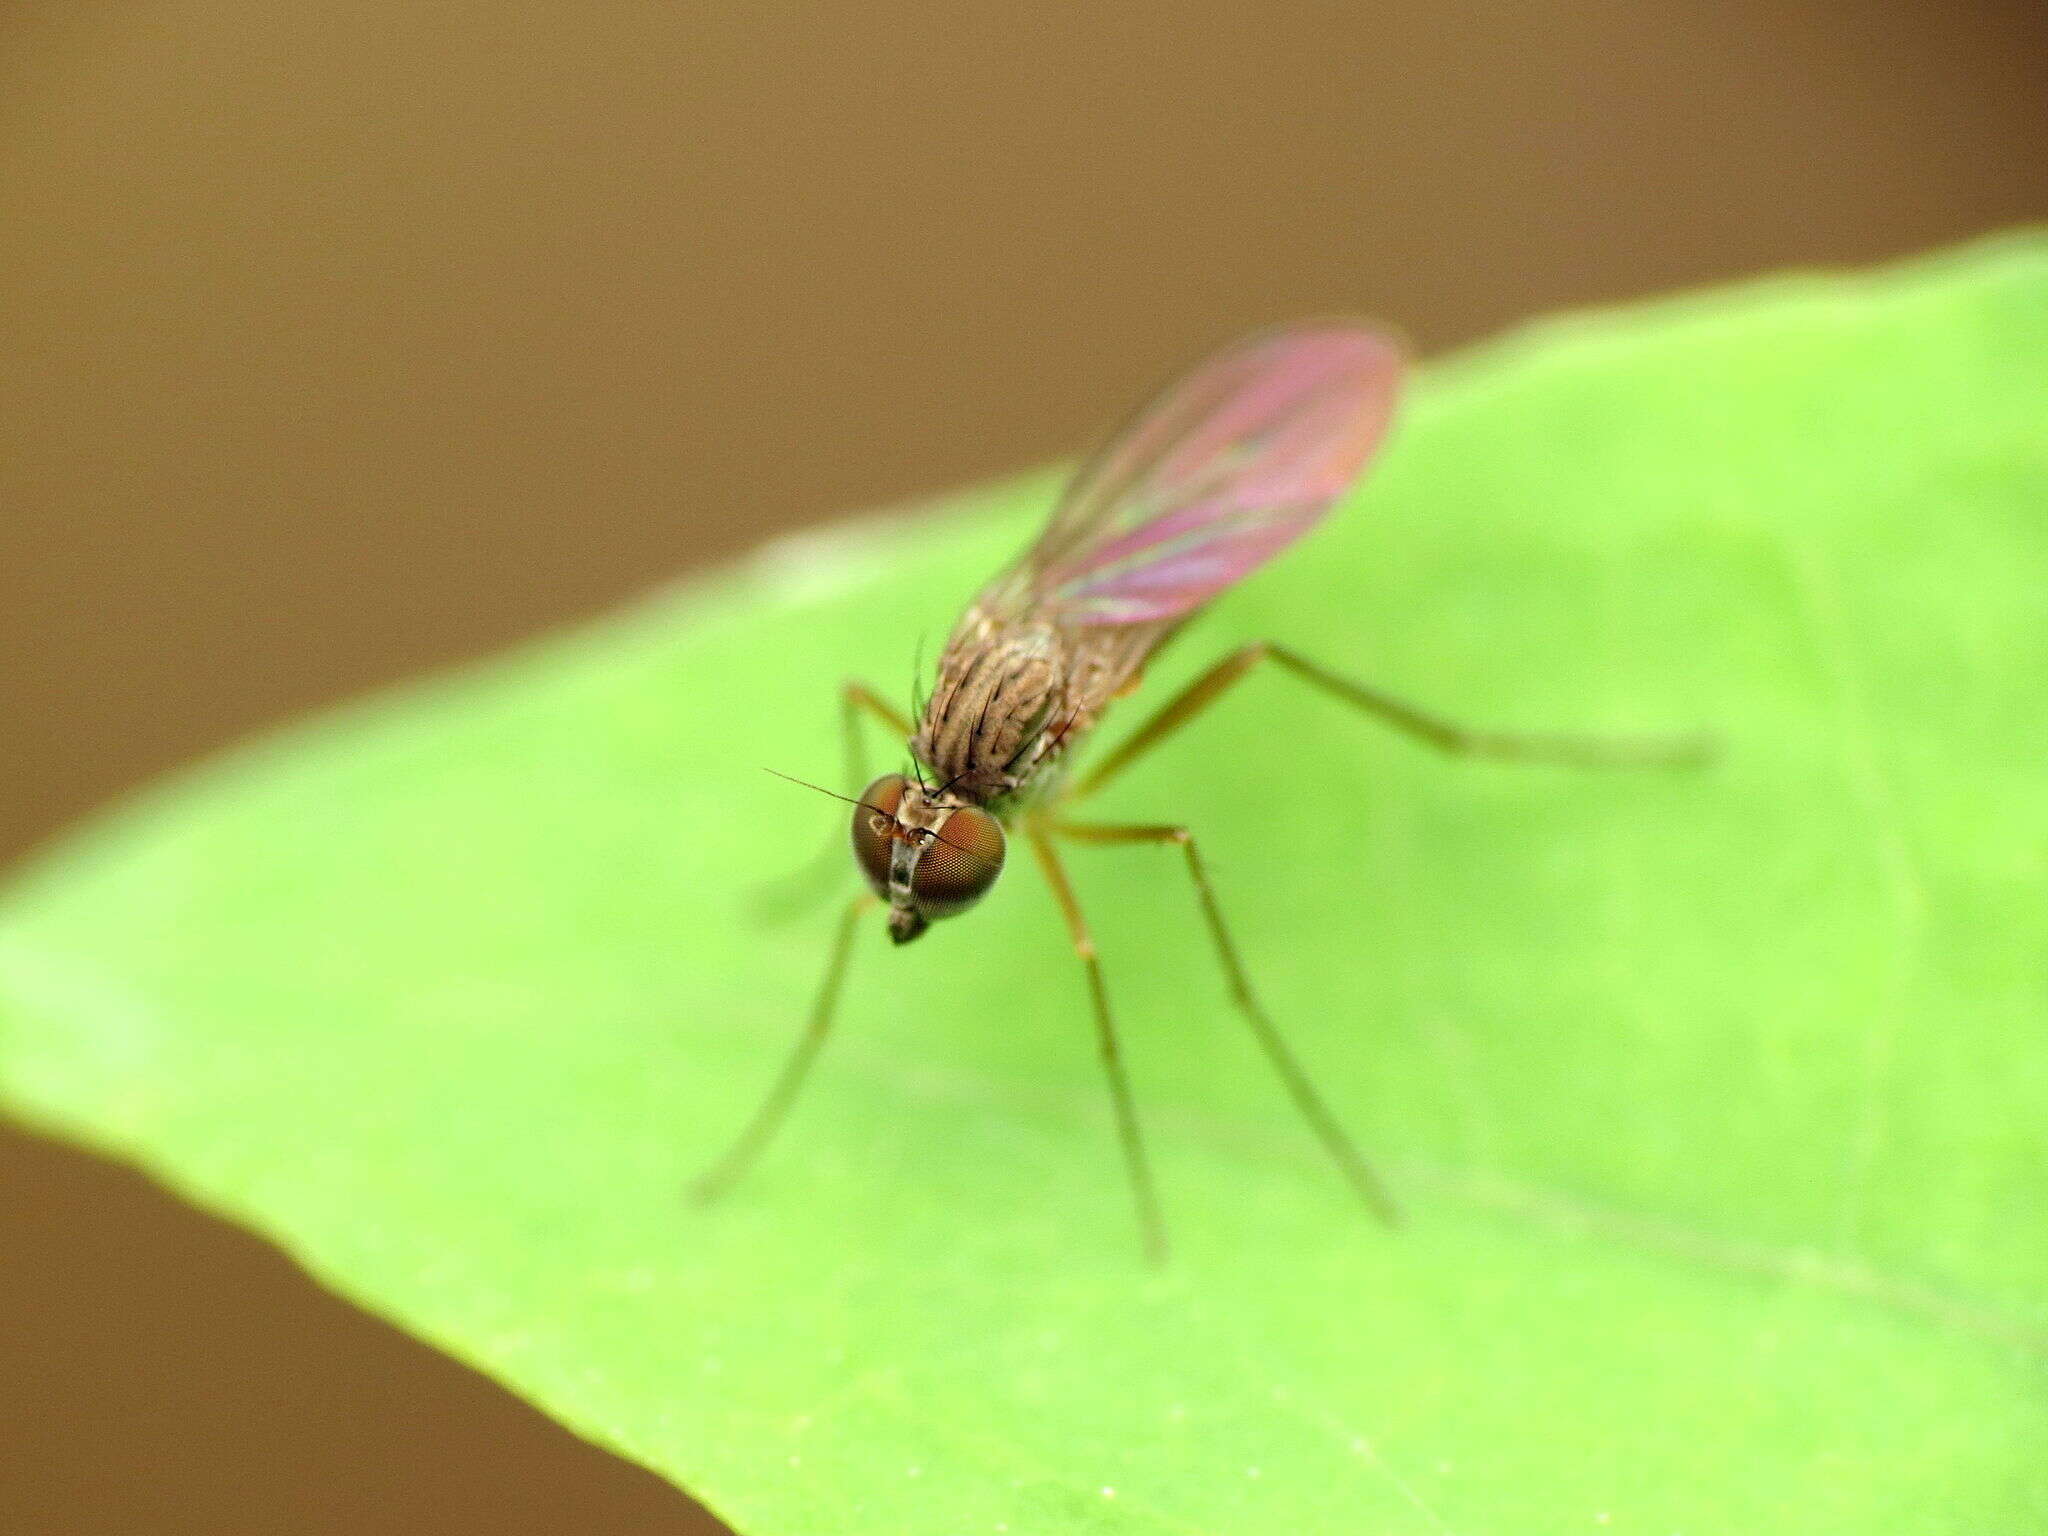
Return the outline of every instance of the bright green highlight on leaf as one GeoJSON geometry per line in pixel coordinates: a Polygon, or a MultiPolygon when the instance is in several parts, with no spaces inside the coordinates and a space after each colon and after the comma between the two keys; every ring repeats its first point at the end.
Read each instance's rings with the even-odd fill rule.
{"type": "Polygon", "coordinates": [[[30,1120],[122,1156],[281,1243],[327,1284],[486,1370],[580,1431],[674,1478],[751,1536],[1103,1533],[2001,1533],[2048,1528],[2048,240],[2028,236],[1872,276],[1805,277],[1537,329],[1432,374],[1377,475],[1321,532],[1221,604],[1154,668],[1149,700],[1235,642],[1262,635],[1455,716],[1505,728],[1717,732],[1724,755],[1701,773],[1584,773],[1442,761],[1276,675],[1254,679],[1104,798],[1103,815],[1192,824],[1270,1007],[1410,1212],[1398,1235],[1370,1225],[1324,1162],[1233,1014],[1172,850],[1078,851],[1178,1252],[1163,1274],[1143,1269],[1090,1038],[1081,977],[1027,860],[974,912],[900,952],[864,932],[838,1033],[783,1139],[723,1207],[689,1209],[680,1191],[752,1109],[809,1006],[833,914],[766,923],[753,898],[844,826],[844,810],[758,770],[837,781],[833,688],[851,672],[901,695],[966,598],[1043,516],[1054,481],[1040,476],[920,518],[792,548],[581,634],[322,720],[187,777],[62,848],[16,889],[0,923],[0,1082],[30,1120]]]}

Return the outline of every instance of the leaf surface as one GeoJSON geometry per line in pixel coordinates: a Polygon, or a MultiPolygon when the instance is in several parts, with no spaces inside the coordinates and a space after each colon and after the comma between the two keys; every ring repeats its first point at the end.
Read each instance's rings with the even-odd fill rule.
{"type": "Polygon", "coordinates": [[[124,1157],[281,1244],[327,1285],[487,1371],[574,1428],[683,1484],[749,1536],[1022,1533],[2022,1532],[2048,1522],[2048,241],[2028,235],[1879,274],[1806,276],[1536,328],[1431,373],[1370,484],[1301,547],[1226,600],[1158,663],[1142,704],[1240,640],[1264,635],[1451,715],[1498,727],[1715,732],[1722,754],[1703,772],[1585,773],[1442,760],[1276,675],[1254,678],[1104,797],[1103,815],[1194,826],[1268,1004],[1410,1212],[1398,1235],[1361,1217],[1233,1016],[1172,850],[1077,850],[1178,1252],[1163,1273],[1142,1267],[1091,1045],[1082,980],[1026,859],[976,912],[899,951],[863,932],[838,1032],[782,1141],[723,1206],[692,1210],[680,1192],[753,1107],[800,1023],[822,963],[831,910],[771,923],[754,896],[842,828],[842,810],[757,770],[837,782],[833,687],[851,672],[899,693],[914,651],[1027,536],[1057,488],[1045,475],[793,547],[594,627],[293,729],[156,790],[50,853],[0,908],[0,1088],[27,1120],[124,1157]]]}

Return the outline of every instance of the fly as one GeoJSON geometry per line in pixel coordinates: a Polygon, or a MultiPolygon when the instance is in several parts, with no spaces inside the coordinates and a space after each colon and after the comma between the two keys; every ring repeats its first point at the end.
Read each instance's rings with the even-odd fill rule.
{"type": "Polygon", "coordinates": [[[841,712],[850,784],[861,784],[860,715],[874,716],[906,743],[920,771],[875,777],[852,801],[851,849],[867,888],[843,913],[808,1024],[759,1108],[726,1153],[694,1186],[700,1198],[714,1197],[743,1173],[778,1128],[830,1029],[859,918],[879,904],[897,945],[974,906],[1003,871],[1010,832],[1020,833],[1047,880],[1084,971],[1098,1046],[1144,1247],[1154,1261],[1166,1254],[1165,1229],[1095,944],[1061,856],[1061,846],[1167,845],[1179,852],[1233,1001],[1304,1119],[1364,1206],[1390,1224],[1398,1209],[1256,996],[1193,834],[1182,824],[1111,824],[1076,818],[1075,810],[1255,670],[1275,666],[1350,707],[1448,754],[1607,766],[1679,764],[1704,754],[1698,738],[1627,742],[1476,731],[1409,704],[1266,640],[1239,646],[1189,683],[1076,780],[1067,763],[1114,700],[1136,689],[1148,660],[1196,613],[1314,528],[1375,457],[1393,417],[1405,370],[1403,347],[1384,329],[1351,321],[1318,321],[1258,332],[1196,366],[1142,409],[1079,471],[1031,547],[977,595],[951,634],[916,723],[859,682],[842,686],[841,712]]]}

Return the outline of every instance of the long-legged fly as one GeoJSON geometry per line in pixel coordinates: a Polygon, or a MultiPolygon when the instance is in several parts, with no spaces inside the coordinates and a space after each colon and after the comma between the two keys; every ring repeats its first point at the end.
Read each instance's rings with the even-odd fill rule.
{"type": "Polygon", "coordinates": [[[1356,709],[1447,753],[1597,765],[1677,764],[1703,754],[1698,738],[1627,742],[1475,731],[1343,676],[1268,640],[1239,646],[1194,679],[1077,779],[1068,765],[1112,701],[1136,689],[1147,661],[1197,612],[1309,532],[1362,473],[1387,433],[1404,373],[1403,348],[1372,324],[1324,320],[1255,333],[1198,365],[1140,410],[1075,476],[1039,537],[975,597],[948,639],[920,718],[914,723],[873,690],[850,681],[841,692],[850,784],[860,784],[859,715],[869,713],[907,743],[916,768],[875,778],[852,799],[851,851],[868,889],[843,912],[809,1023],[753,1118],[695,1188],[702,1198],[718,1194],[743,1172],[776,1130],[829,1031],[857,922],[867,908],[884,906],[889,936],[900,945],[975,905],[1003,870],[1008,830],[1020,830],[1046,877],[1084,969],[1096,1035],[1145,1248],[1155,1260],[1165,1253],[1165,1231],[1096,948],[1059,851],[1061,845],[1169,844],[1180,851],[1232,998],[1298,1109],[1365,1206],[1390,1223],[1397,1209],[1257,998],[1192,832],[1181,824],[1109,824],[1077,819],[1076,808],[1266,662],[1356,709]]]}

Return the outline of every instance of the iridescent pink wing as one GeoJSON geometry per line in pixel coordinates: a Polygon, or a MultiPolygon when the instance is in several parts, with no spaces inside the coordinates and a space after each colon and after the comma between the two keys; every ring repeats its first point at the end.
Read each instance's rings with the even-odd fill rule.
{"type": "Polygon", "coordinates": [[[1197,367],[1146,407],[1081,471],[1017,571],[1031,607],[1063,624],[1089,626],[1145,625],[1177,620],[1250,574],[1316,525],[1363,470],[1385,435],[1403,372],[1403,349],[1389,334],[1354,322],[1311,322],[1255,334],[1197,367]]]}

